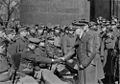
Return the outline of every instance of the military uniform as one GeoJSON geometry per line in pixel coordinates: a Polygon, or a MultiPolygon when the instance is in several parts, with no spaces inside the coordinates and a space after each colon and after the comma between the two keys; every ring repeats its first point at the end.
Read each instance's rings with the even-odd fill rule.
{"type": "Polygon", "coordinates": [[[9,82],[10,76],[11,76],[9,72],[10,66],[8,62],[7,57],[5,53],[6,53],[3,46],[4,45],[1,41],[0,48],[0,84],[8,84],[9,82]]]}
{"type": "Polygon", "coordinates": [[[64,54],[67,54],[71,48],[75,45],[76,38],[73,36],[70,37],[69,35],[64,35],[62,38],[61,42],[61,46],[64,54]]]}
{"type": "Polygon", "coordinates": [[[114,53],[115,49],[115,45],[117,38],[114,32],[115,31],[110,31],[107,33],[107,37],[104,38],[103,44],[102,47],[104,48],[102,48],[104,52],[103,51],[104,55],[103,53],[104,57],[104,63],[103,61],[104,65],[104,71],[106,74],[105,75],[105,79],[103,80],[108,81],[105,83],[113,84],[114,80],[113,79],[113,58],[115,55],[115,51],[114,53]]]}
{"type": "MultiPolygon", "coordinates": [[[[6,58],[4,56],[0,55],[0,82],[3,82],[8,81],[10,77],[10,73],[9,75],[8,71],[10,67],[8,63],[6,58]]],[[[1,84],[2,83],[0,83],[0,84],[1,84]]]]}
{"type": "MultiPolygon", "coordinates": [[[[37,48],[35,50],[31,50],[31,49],[27,50],[28,48],[24,51],[21,54],[22,57],[21,58],[22,58],[22,62],[23,62],[23,64],[30,64],[31,65],[30,61],[33,61],[33,62],[40,62],[40,63],[45,63],[46,64],[46,63],[52,63],[52,60],[51,59],[47,58],[47,56],[45,52],[45,50],[43,50],[42,48],[37,48]],[[26,62],[28,62],[28,63],[24,63],[25,60],[26,60],[26,62]]],[[[31,41],[33,41],[33,43],[35,43],[36,44],[37,43],[38,44],[39,43],[39,40],[38,39],[34,39],[34,38],[30,39],[31,41]]],[[[33,68],[33,66],[29,66],[29,67],[32,67],[33,68]]],[[[28,65],[27,65],[28,66],[28,65]]]]}
{"type": "MultiPolygon", "coordinates": [[[[50,84],[57,84],[55,83],[60,84],[68,84],[68,83],[61,80],[55,75],[54,76],[53,72],[48,69],[44,69],[47,68],[41,65],[45,64],[49,64],[53,63],[52,59],[48,57],[46,52],[45,49],[40,46],[33,51],[32,50],[23,52],[22,55],[22,59],[28,61],[26,60],[31,60],[37,63],[37,61],[39,65],[36,66],[40,67],[41,68],[38,70],[39,69],[35,70],[35,72],[34,76],[39,79],[43,78],[44,81],[50,84]]],[[[33,66],[34,68],[35,66],[36,65],[33,66]]]]}
{"type": "Polygon", "coordinates": [[[10,43],[7,49],[7,51],[8,55],[12,55],[11,56],[17,53],[23,52],[24,50],[25,49],[26,49],[27,42],[23,39],[21,38],[19,38],[15,40],[17,41],[11,44],[10,43]]]}

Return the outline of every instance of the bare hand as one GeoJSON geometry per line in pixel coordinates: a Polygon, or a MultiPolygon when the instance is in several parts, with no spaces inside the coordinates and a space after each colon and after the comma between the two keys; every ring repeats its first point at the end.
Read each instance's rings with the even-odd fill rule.
{"type": "Polygon", "coordinates": [[[59,63],[63,61],[60,59],[54,59],[53,63],[59,63]]]}
{"type": "Polygon", "coordinates": [[[84,69],[83,65],[79,65],[79,70],[83,70],[84,69]]]}

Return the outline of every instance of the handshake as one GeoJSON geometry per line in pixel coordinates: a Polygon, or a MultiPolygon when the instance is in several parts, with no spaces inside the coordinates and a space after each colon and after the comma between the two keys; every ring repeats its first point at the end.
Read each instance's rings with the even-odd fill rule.
{"type": "Polygon", "coordinates": [[[52,63],[60,63],[65,61],[65,58],[63,57],[59,57],[61,58],[53,59],[52,58],[52,63]]]}

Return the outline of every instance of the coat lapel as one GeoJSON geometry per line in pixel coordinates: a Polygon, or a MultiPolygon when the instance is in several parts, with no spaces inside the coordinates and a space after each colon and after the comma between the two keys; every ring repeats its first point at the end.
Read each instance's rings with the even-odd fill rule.
{"type": "Polygon", "coordinates": [[[84,32],[80,40],[83,42],[87,40],[88,37],[87,32],[84,32]]]}

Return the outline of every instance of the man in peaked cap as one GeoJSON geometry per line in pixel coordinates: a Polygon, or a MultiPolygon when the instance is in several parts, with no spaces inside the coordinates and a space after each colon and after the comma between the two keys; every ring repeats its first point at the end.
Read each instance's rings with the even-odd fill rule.
{"type": "Polygon", "coordinates": [[[9,84],[8,81],[9,83],[10,79],[11,76],[9,72],[10,68],[10,66],[8,62],[7,57],[5,53],[6,53],[5,50],[3,43],[1,43],[0,46],[0,84],[9,84]]]}
{"type": "Polygon", "coordinates": [[[32,43],[38,44],[40,41],[40,39],[36,38],[29,38],[28,40],[32,43]]]}
{"type": "Polygon", "coordinates": [[[11,56],[15,54],[16,53],[20,53],[24,51],[24,49],[26,49],[27,42],[26,39],[25,40],[23,36],[25,35],[19,35],[21,36],[18,35],[14,40],[16,41],[8,45],[7,52],[7,54],[11,56]]]}
{"type": "Polygon", "coordinates": [[[45,69],[41,68],[45,66],[41,66],[41,64],[49,64],[54,63],[58,63],[62,60],[58,59],[48,58],[46,50],[42,50],[44,49],[40,47],[45,46],[47,45],[43,44],[44,42],[42,43],[43,42],[36,38],[30,38],[29,40],[31,44],[32,42],[31,46],[28,47],[30,48],[29,51],[23,52],[22,57],[22,59],[28,59],[33,61],[40,64],[39,65],[39,66],[35,66],[36,68],[35,67],[36,70],[34,75],[37,79],[41,80],[42,77],[44,81],[49,83],[50,84],[57,84],[55,83],[60,84],[68,84],[68,83],[61,80],[55,75],[54,76],[53,72],[47,69],[45,69]],[[34,44],[39,44],[40,46],[36,48],[34,44]],[[37,68],[39,67],[40,69],[37,68]],[[40,44],[41,42],[42,44],[40,44]]]}
{"type": "Polygon", "coordinates": [[[80,21],[73,22],[72,25],[75,26],[83,26],[87,24],[88,24],[88,22],[84,20],[80,20],[80,21]]]}
{"type": "Polygon", "coordinates": [[[38,38],[42,38],[43,32],[44,32],[44,28],[39,28],[37,31],[38,38]]]}
{"type": "Polygon", "coordinates": [[[112,61],[114,60],[112,60],[115,54],[115,48],[114,50],[115,46],[115,45],[117,38],[114,34],[113,29],[109,29],[108,33],[107,31],[107,37],[103,39],[105,39],[104,42],[104,49],[103,47],[104,51],[104,70],[106,74],[105,75],[105,80],[107,80],[107,83],[112,84],[114,83],[113,76],[113,70],[112,66],[113,68],[112,61]]]}
{"type": "Polygon", "coordinates": [[[67,54],[69,52],[70,48],[74,46],[75,44],[76,37],[74,35],[74,29],[72,27],[68,27],[67,31],[69,32],[61,38],[61,46],[64,54],[67,54]]]}
{"type": "MultiPolygon", "coordinates": [[[[31,60],[36,62],[45,63],[46,64],[59,62],[60,60],[55,59],[51,59],[45,56],[41,56],[41,53],[39,51],[39,46],[37,49],[37,46],[40,42],[40,40],[36,38],[31,38],[29,39],[30,43],[29,45],[28,43],[28,48],[26,52],[25,50],[22,54],[23,59],[26,59],[31,60]],[[38,49],[37,51],[35,50],[38,49]]],[[[45,52],[45,54],[46,54],[46,53],[45,52]]]]}
{"type": "Polygon", "coordinates": [[[54,45],[60,47],[60,37],[61,31],[60,27],[56,26],[54,32],[55,30],[54,35],[54,45]]]}
{"type": "MultiPolygon", "coordinates": [[[[21,51],[21,57],[22,55],[21,59],[22,58],[20,66],[20,71],[24,71],[26,73],[27,72],[31,73],[33,68],[32,63],[31,64],[28,60],[32,59],[29,57],[32,56],[32,53],[37,45],[39,44],[40,40],[36,38],[29,38],[28,41],[29,41],[27,45],[26,43],[26,47],[22,53],[21,51]],[[29,63],[30,66],[26,68],[23,67],[28,66],[29,63]],[[32,69],[29,69],[29,67],[32,67],[32,69]],[[29,59],[27,60],[24,59],[29,59]],[[27,69],[27,70],[26,71],[26,69],[27,69]]],[[[35,57],[34,56],[34,58],[35,58],[35,57]]]]}

